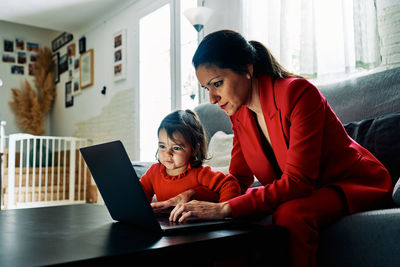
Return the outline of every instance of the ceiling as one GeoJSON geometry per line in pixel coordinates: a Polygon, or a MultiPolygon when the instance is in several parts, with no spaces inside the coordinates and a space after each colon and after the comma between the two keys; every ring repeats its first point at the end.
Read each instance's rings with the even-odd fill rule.
{"type": "Polygon", "coordinates": [[[27,25],[60,31],[74,32],[100,18],[109,18],[111,11],[115,11],[128,6],[137,0],[0,0],[0,20],[27,25]]]}

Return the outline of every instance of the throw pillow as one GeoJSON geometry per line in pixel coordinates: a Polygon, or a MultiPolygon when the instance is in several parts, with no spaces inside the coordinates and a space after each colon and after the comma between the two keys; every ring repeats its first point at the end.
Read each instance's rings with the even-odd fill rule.
{"type": "Polygon", "coordinates": [[[204,165],[208,165],[215,171],[220,171],[224,173],[229,173],[229,166],[231,157],[231,153],[233,145],[233,134],[227,134],[222,131],[218,131],[211,137],[210,142],[208,148],[208,157],[209,159],[204,162],[204,165]]]}
{"type": "Polygon", "coordinates": [[[392,196],[395,203],[395,204],[400,206],[400,180],[399,178],[395,185],[393,192],[393,195],[392,196]]]}
{"type": "Polygon", "coordinates": [[[395,184],[400,175],[400,144],[399,140],[400,132],[400,113],[392,113],[389,114],[370,119],[344,124],[346,130],[350,137],[351,137],[362,146],[369,150],[388,170],[392,178],[393,184],[395,184]]]}

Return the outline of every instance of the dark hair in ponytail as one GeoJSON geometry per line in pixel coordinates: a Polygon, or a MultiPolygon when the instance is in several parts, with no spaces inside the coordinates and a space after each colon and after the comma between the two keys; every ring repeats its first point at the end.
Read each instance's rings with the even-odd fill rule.
{"type": "Polygon", "coordinates": [[[261,74],[269,75],[274,79],[278,78],[295,77],[303,78],[302,76],[291,73],[282,66],[279,63],[272,55],[268,49],[261,43],[256,41],[252,41],[248,42],[243,36],[236,32],[231,30],[222,30],[208,34],[200,43],[193,57],[192,62],[196,70],[200,65],[214,65],[219,68],[230,69],[235,72],[240,74],[248,72],[248,67],[251,63],[253,66],[253,76],[257,77],[261,74]]]}

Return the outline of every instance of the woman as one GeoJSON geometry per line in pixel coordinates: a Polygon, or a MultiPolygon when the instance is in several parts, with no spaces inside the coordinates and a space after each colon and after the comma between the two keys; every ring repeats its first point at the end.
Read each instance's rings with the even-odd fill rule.
{"type": "MultiPolygon", "coordinates": [[[[230,167],[230,173],[239,180],[243,195],[222,203],[213,203],[195,200],[184,203],[180,201],[171,213],[170,220],[182,221],[191,216],[210,219],[245,216],[255,214],[272,214],[273,223],[288,228],[293,266],[316,266],[316,257],[319,229],[347,214],[380,207],[388,204],[391,199],[392,184],[389,174],[385,168],[373,155],[350,138],[342,125],[324,98],[316,88],[306,80],[285,70],[261,43],[254,41],[248,42],[238,33],[227,30],[212,33],[205,37],[197,49],[193,59],[197,77],[202,87],[209,91],[210,102],[219,105],[230,117],[233,127],[234,136],[230,167]],[[253,175],[265,186],[247,190],[253,181],[253,175]]],[[[179,199],[189,199],[186,194],[182,194],[179,199]]]]}

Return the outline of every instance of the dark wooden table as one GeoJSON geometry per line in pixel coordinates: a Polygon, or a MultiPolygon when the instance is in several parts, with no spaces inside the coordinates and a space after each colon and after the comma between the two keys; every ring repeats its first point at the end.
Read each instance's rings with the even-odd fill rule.
{"type": "Polygon", "coordinates": [[[179,235],[161,236],[155,235],[129,225],[114,222],[103,205],[83,204],[51,207],[9,210],[0,210],[0,267],[64,265],[116,266],[120,265],[129,266],[169,265],[180,266],[213,266],[213,262],[233,260],[236,264],[252,266],[261,266],[265,264],[269,266],[283,266],[286,258],[286,232],[281,228],[273,226],[243,225],[220,230],[187,232],[179,235]]]}

